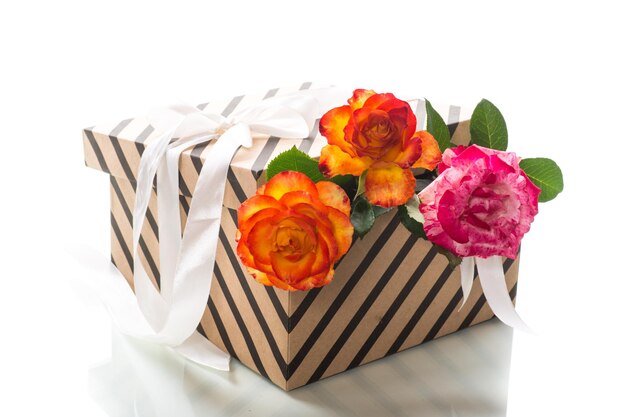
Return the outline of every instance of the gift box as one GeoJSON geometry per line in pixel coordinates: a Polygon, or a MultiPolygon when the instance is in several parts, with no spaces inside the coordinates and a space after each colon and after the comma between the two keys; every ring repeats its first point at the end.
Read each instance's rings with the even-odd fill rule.
{"type": "MultiPolygon", "coordinates": [[[[453,268],[431,243],[405,230],[395,209],[380,216],[371,231],[362,239],[355,240],[349,251],[337,264],[334,280],[328,285],[310,290],[291,292],[259,284],[251,278],[236,253],[237,208],[265,182],[264,171],[272,157],[294,146],[313,157],[318,157],[327,140],[319,134],[317,123],[308,136],[299,140],[288,140],[273,136],[256,137],[251,148],[240,148],[231,161],[226,184],[219,237],[210,295],[198,331],[221,349],[283,389],[290,390],[493,318],[493,314],[486,302],[478,280],[464,306],[459,268],[453,268]]],[[[133,287],[132,221],[136,182],[141,153],[158,134],[145,118],[134,118],[84,129],[83,136],[86,165],[110,174],[111,212],[111,261],[133,287]]],[[[181,223],[184,227],[198,176],[214,142],[193,145],[181,154],[179,165],[179,199],[181,223]]],[[[139,256],[154,286],[160,286],[157,196],[153,190],[139,242],[139,256]]],[[[292,89],[273,89],[264,94],[234,97],[230,100],[199,104],[198,108],[227,116],[238,109],[287,92],[292,89]]],[[[469,112],[462,107],[434,105],[446,120],[454,143],[465,144],[469,141],[469,112]]],[[[515,298],[519,258],[503,260],[510,297],[515,298]]],[[[418,130],[423,128],[425,117],[425,102],[414,99],[411,104],[418,118],[418,130]]],[[[311,83],[304,83],[299,90],[312,89],[311,83]]]]}

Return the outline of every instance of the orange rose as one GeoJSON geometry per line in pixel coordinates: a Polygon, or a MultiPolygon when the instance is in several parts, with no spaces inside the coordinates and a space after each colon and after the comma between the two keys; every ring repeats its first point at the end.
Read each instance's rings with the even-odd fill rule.
{"type": "Polygon", "coordinates": [[[306,290],[328,284],[333,278],[335,264],[348,250],[352,244],[353,227],[350,221],[350,201],[344,190],[333,182],[323,181],[315,183],[302,173],[291,171],[283,171],[275,176],[257,191],[256,195],[245,201],[238,209],[237,253],[251,275],[259,282],[265,285],[271,285],[287,290],[306,290]]]}
{"type": "Polygon", "coordinates": [[[357,89],[348,101],[349,105],[345,105],[331,110],[324,115],[320,122],[320,133],[328,139],[328,144],[322,148],[319,167],[326,177],[349,174],[359,176],[367,170],[365,181],[365,195],[372,204],[384,207],[392,207],[406,203],[414,194],[415,180],[409,168],[425,168],[432,171],[441,159],[441,152],[435,139],[426,131],[415,132],[416,126],[416,118],[408,103],[398,99],[391,93],[378,94],[371,90],[357,89]]]}

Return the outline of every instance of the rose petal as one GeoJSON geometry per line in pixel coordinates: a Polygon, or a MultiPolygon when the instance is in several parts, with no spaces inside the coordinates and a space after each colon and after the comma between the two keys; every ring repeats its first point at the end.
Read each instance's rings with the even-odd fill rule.
{"type": "Polygon", "coordinates": [[[280,210],[285,210],[286,208],[283,204],[279,203],[276,199],[269,196],[259,195],[255,195],[243,202],[238,209],[237,215],[238,225],[240,227],[259,211],[269,208],[272,208],[280,210]]]}
{"type": "Polygon", "coordinates": [[[256,281],[264,285],[268,286],[272,286],[273,284],[269,279],[267,274],[254,268],[247,266],[245,267],[248,271],[256,281]]]}
{"type": "Polygon", "coordinates": [[[399,152],[395,157],[393,161],[398,165],[403,168],[409,168],[419,159],[422,154],[422,139],[416,133],[410,140],[406,142],[406,147],[399,152]]]}
{"type": "Polygon", "coordinates": [[[438,173],[441,174],[452,165],[452,161],[455,157],[463,152],[467,147],[460,145],[453,148],[449,148],[445,150],[442,156],[442,160],[438,166],[438,173]]]}
{"type": "MultiPolygon", "coordinates": [[[[259,261],[266,264],[271,264],[270,255],[272,251],[275,232],[277,227],[275,223],[268,221],[258,222],[250,231],[246,243],[247,248],[249,249],[255,261],[259,261]]],[[[240,240],[241,243],[244,240],[240,240]]]]}
{"type": "Polygon", "coordinates": [[[363,107],[366,100],[370,97],[376,94],[374,90],[357,89],[353,91],[353,95],[348,101],[352,110],[356,110],[363,107]]]}
{"type": "MultiPolygon", "coordinates": [[[[399,104],[395,104],[397,107],[390,109],[388,113],[392,121],[400,133],[399,137],[403,145],[412,137],[415,132],[416,126],[416,117],[408,103],[398,100],[399,104]]],[[[385,105],[380,107],[386,107],[385,105]]]]}
{"type": "Polygon", "coordinates": [[[410,171],[402,168],[394,163],[378,162],[368,170],[365,182],[365,195],[370,203],[387,208],[397,206],[405,203],[414,195],[415,185],[415,179],[410,171]]]}
{"type": "Polygon", "coordinates": [[[379,161],[390,162],[395,162],[395,161],[398,157],[402,151],[402,146],[401,141],[398,141],[395,145],[388,149],[384,155],[378,159],[379,161]]]}
{"type": "Polygon", "coordinates": [[[441,197],[439,201],[438,219],[441,223],[441,225],[445,232],[455,241],[459,243],[467,243],[469,240],[469,235],[466,229],[461,224],[461,216],[463,213],[458,211],[464,208],[458,205],[456,196],[453,190],[446,190],[441,197]]]}
{"type": "Polygon", "coordinates": [[[328,284],[331,282],[334,275],[334,268],[331,267],[328,271],[325,271],[319,274],[314,275],[297,283],[292,284],[295,290],[300,290],[304,291],[323,286],[328,284]]]}
{"type": "Polygon", "coordinates": [[[236,249],[238,257],[240,258],[242,262],[246,267],[254,265],[254,258],[250,252],[245,240],[239,240],[237,244],[237,248],[236,249]]]}
{"type": "Polygon", "coordinates": [[[273,268],[272,268],[271,264],[267,264],[263,263],[258,260],[255,260],[253,267],[258,270],[267,274],[270,275],[274,274],[273,268]]]}
{"type": "Polygon", "coordinates": [[[237,254],[245,265],[249,266],[253,266],[255,262],[254,258],[250,252],[247,243],[249,233],[252,228],[260,221],[272,218],[280,213],[279,209],[268,208],[260,211],[255,214],[249,219],[242,224],[238,230],[238,237],[237,254]]]}
{"type": "Polygon", "coordinates": [[[303,191],[292,191],[283,195],[279,201],[289,208],[292,208],[300,204],[306,204],[310,206],[314,209],[323,213],[327,213],[327,207],[318,199],[313,198],[310,193],[303,191]]]}
{"type": "Polygon", "coordinates": [[[299,204],[290,208],[295,215],[300,215],[307,219],[311,222],[317,233],[318,241],[320,237],[325,240],[328,247],[330,257],[334,260],[337,256],[338,250],[338,245],[334,235],[331,222],[327,214],[329,211],[334,210],[330,207],[326,207],[327,212],[323,213],[316,209],[312,206],[307,204],[299,204]]]}
{"type": "Polygon", "coordinates": [[[324,239],[319,239],[316,248],[315,252],[316,256],[314,261],[311,267],[310,275],[312,276],[318,274],[328,271],[331,265],[331,259],[329,255],[329,249],[324,239]]]}
{"type": "Polygon", "coordinates": [[[431,171],[435,169],[442,159],[442,155],[438,144],[435,138],[431,134],[426,131],[417,131],[411,140],[415,138],[419,138],[421,142],[421,154],[417,160],[412,164],[412,168],[424,168],[431,171]]]}
{"type": "Polygon", "coordinates": [[[303,220],[309,223],[310,227],[315,228],[320,224],[330,227],[330,224],[327,218],[327,213],[330,208],[324,205],[317,201],[316,204],[301,203],[290,206],[290,212],[294,215],[300,216],[303,220]]]}
{"type": "Polygon", "coordinates": [[[351,175],[360,176],[373,162],[371,158],[367,157],[352,157],[348,154],[342,151],[338,146],[332,145],[327,145],[322,148],[319,165],[320,170],[324,176],[328,178],[338,175],[351,175]]]}
{"type": "Polygon", "coordinates": [[[380,113],[378,110],[369,108],[362,108],[354,111],[352,117],[344,130],[345,140],[351,144],[357,156],[362,157],[368,156],[377,159],[381,153],[384,153],[385,149],[391,146],[388,141],[381,142],[381,141],[370,140],[363,134],[367,126],[370,122],[370,116],[374,117],[373,112],[380,113]]]}
{"type": "Polygon", "coordinates": [[[291,285],[311,275],[311,270],[316,258],[316,251],[312,251],[306,254],[305,254],[298,260],[288,259],[279,252],[272,252],[270,255],[272,268],[279,279],[291,285]]]}
{"type": "Polygon", "coordinates": [[[273,274],[266,274],[268,279],[272,285],[278,288],[285,290],[291,291],[295,291],[296,289],[287,283],[281,280],[273,274]]]}
{"type": "Polygon", "coordinates": [[[528,177],[526,173],[520,168],[520,174],[526,181],[526,185],[525,189],[528,194],[528,202],[530,206],[534,211],[532,215],[534,216],[538,211],[538,199],[541,189],[534,184],[528,177]]]}
{"type": "Polygon", "coordinates": [[[374,108],[388,112],[395,123],[401,122],[401,125],[404,126],[401,136],[403,140],[407,140],[412,136],[416,129],[417,122],[416,117],[408,102],[399,99],[390,93],[386,93],[382,94],[378,94],[369,98],[365,103],[363,107],[366,108],[374,108]]]}
{"type": "Polygon", "coordinates": [[[315,184],[318,191],[320,201],[325,205],[336,209],[348,216],[350,215],[351,206],[349,198],[344,190],[338,185],[329,181],[320,181],[315,184]]]}
{"type": "Polygon", "coordinates": [[[327,140],[329,144],[337,146],[345,152],[352,156],[356,155],[352,146],[345,138],[345,135],[344,131],[349,122],[352,115],[352,109],[347,105],[332,109],[323,115],[320,121],[319,128],[320,132],[327,140]]]}
{"type": "Polygon", "coordinates": [[[457,166],[466,166],[471,165],[478,160],[483,159],[492,154],[488,148],[480,147],[476,145],[472,145],[463,149],[456,157],[452,158],[452,163],[454,166],[457,159],[459,160],[457,166]]]}
{"type": "Polygon", "coordinates": [[[395,108],[402,107],[409,104],[399,99],[391,93],[380,93],[371,96],[367,98],[362,107],[372,109],[379,109],[389,111],[395,108]]]}
{"type": "Polygon", "coordinates": [[[348,214],[348,215],[334,208],[329,208],[328,217],[332,225],[333,234],[337,243],[338,250],[335,262],[341,258],[349,249],[351,247],[354,230],[348,214]]]}
{"type": "Polygon", "coordinates": [[[256,223],[263,220],[272,218],[284,211],[276,208],[266,208],[259,211],[242,223],[238,230],[238,240],[246,240],[250,230],[256,225],[256,223]]]}
{"type": "Polygon", "coordinates": [[[515,173],[516,169],[506,162],[498,155],[489,155],[489,160],[491,168],[494,172],[499,172],[515,173]]]}
{"type": "Polygon", "coordinates": [[[268,181],[265,185],[264,193],[266,196],[270,196],[279,201],[283,195],[292,191],[301,191],[308,192],[313,198],[317,198],[317,189],[312,180],[302,173],[293,171],[284,171],[277,174],[268,181]]]}
{"type": "MultiPolygon", "coordinates": [[[[353,118],[344,131],[346,134],[346,140],[350,142],[354,147],[356,152],[359,156],[368,156],[374,159],[380,159],[388,153],[393,148],[397,146],[402,146],[407,127],[407,115],[411,112],[409,107],[399,107],[388,112],[380,109],[363,108],[358,110],[353,113],[353,118]],[[379,130],[382,125],[387,126],[383,131],[379,130]]],[[[409,136],[413,134],[414,128],[409,134],[409,136]]]]}
{"type": "Polygon", "coordinates": [[[287,212],[283,212],[271,218],[260,221],[251,229],[246,240],[246,244],[254,258],[256,264],[258,268],[264,270],[260,264],[271,265],[271,254],[275,249],[277,233],[280,227],[292,227],[303,231],[312,238],[311,239],[314,245],[317,239],[316,234],[316,226],[313,220],[297,213],[287,212]]]}

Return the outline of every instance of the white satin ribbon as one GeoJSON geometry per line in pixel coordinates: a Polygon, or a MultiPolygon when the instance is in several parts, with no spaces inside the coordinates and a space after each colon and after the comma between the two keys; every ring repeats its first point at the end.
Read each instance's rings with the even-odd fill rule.
{"type": "Polygon", "coordinates": [[[488,258],[470,257],[463,258],[460,269],[461,271],[461,285],[463,293],[463,306],[468,298],[470,293],[474,277],[474,265],[476,265],[482,289],[486,300],[495,315],[504,323],[518,330],[531,332],[530,328],[525,324],[516,311],[508,292],[501,256],[493,256],[488,258]]]}
{"type": "Polygon", "coordinates": [[[475,264],[474,257],[463,257],[460,267],[461,271],[461,285],[463,296],[463,302],[461,306],[462,308],[469,297],[471,290],[473,282],[474,276],[474,270],[475,264]]]}
{"type": "Polygon", "coordinates": [[[230,161],[240,146],[251,147],[253,140],[252,132],[280,137],[284,139],[301,139],[308,136],[322,110],[341,104],[346,92],[334,88],[300,91],[299,92],[271,98],[238,112],[227,118],[217,114],[203,112],[192,106],[179,105],[153,110],[148,117],[151,124],[161,135],[147,146],[142,155],[138,171],[133,223],[134,294],[119,271],[109,267],[109,278],[97,282],[108,287],[98,289],[114,320],[122,333],[171,347],[180,354],[194,361],[217,369],[229,370],[229,356],[195,331],[205,309],[211,285],[219,232],[226,179],[230,161]],[[217,138],[207,156],[194,190],[184,232],[181,239],[178,180],[180,154],[188,147],[217,138]],[[155,176],[157,180],[157,192],[160,258],[160,292],[151,282],[138,255],[138,243],[145,218],[155,176]]]}

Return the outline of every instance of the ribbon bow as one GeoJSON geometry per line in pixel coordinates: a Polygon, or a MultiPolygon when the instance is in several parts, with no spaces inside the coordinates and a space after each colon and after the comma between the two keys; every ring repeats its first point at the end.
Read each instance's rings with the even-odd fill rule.
{"type": "Polygon", "coordinates": [[[341,99],[344,93],[331,88],[302,92],[270,98],[225,118],[218,114],[203,112],[192,106],[178,105],[152,111],[147,119],[161,135],[147,146],[141,157],[137,179],[136,197],[133,215],[134,294],[118,270],[110,268],[116,279],[107,291],[100,291],[113,318],[122,333],[170,347],[191,360],[217,369],[228,370],[230,357],[195,331],[205,309],[210,291],[220,226],[225,184],[231,159],[240,146],[252,147],[254,133],[276,136],[286,139],[300,139],[308,136],[321,110],[341,99]],[[184,234],[181,229],[178,196],[179,155],[190,146],[216,139],[205,160],[193,193],[184,234]],[[157,191],[161,287],[159,291],[151,282],[138,256],[138,244],[148,205],[155,176],[157,191]]]}

